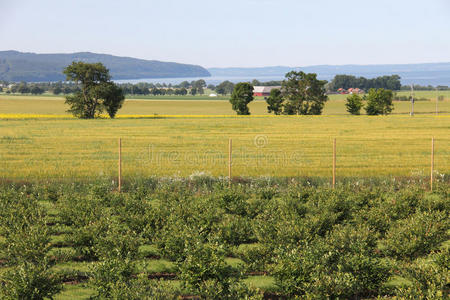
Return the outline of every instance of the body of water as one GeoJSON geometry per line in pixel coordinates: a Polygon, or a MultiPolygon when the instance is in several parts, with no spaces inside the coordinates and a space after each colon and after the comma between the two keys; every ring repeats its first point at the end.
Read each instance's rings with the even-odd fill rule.
{"type": "MultiPolygon", "coordinates": [[[[248,75],[250,76],[219,76],[203,77],[181,78],[148,78],[124,80],[114,80],[118,83],[131,83],[135,84],[141,82],[167,84],[177,85],[184,81],[188,81],[190,82],[194,80],[204,79],[207,84],[217,85],[226,80],[236,83],[241,82],[250,82],[255,79],[261,82],[274,81],[279,81],[284,79],[284,75],[258,76],[248,75]]],[[[418,84],[416,85],[430,85],[434,86],[441,85],[450,86],[450,73],[413,72],[409,73],[396,72],[401,78],[402,85],[418,84]]],[[[372,78],[385,75],[392,75],[390,74],[384,74],[373,73],[369,74],[351,74],[357,76],[363,76],[367,78],[372,78]]],[[[330,74],[322,75],[318,74],[318,79],[330,81],[334,78],[335,74],[330,74]]]]}
{"type": "Polygon", "coordinates": [[[142,82],[151,83],[155,83],[153,84],[159,83],[163,84],[163,83],[175,85],[179,84],[184,81],[192,81],[201,79],[205,80],[206,84],[210,84],[217,85],[226,80],[230,81],[234,83],[251,81],[254,79],[258,80],[262,82],[272,81],[277,80],[275,81],[283,80],[283,76],[239,76],[235,77],[227,76],[212,76],[210,77],[203,77],[181,78],[149,78],[126,80],[114,80],[115,82],[120,83],[132,83],[134,84],[142,82]]]}

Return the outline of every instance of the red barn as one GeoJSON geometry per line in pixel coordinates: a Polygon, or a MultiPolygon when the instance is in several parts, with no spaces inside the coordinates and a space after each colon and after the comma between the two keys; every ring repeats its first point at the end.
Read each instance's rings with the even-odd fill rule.
{"type": "Polygon", "coordinates": [[[265,97],[270,95],[270,91],[273,89],[279,89],[282,87],[280,86],[254,86],[253,93],[254,96],[263,96],[265,97]]]}

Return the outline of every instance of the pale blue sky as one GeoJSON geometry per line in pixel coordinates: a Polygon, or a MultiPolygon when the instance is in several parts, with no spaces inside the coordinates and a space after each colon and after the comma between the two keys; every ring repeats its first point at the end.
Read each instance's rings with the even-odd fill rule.
{"type": "Polygon", "coordinates": [[[371,1],[343,0],[339,1],[325,0],[304,1],[286,0],[229,0],[225,1],[203,0],[153,0],[145,1],[131,0],[125,1],[103,0],[42,0],[38,1],[12,0],[0,0],[0,50],[14,50],[43,53],[86,51],[105,53],[123,56],[198,64],[207,67],[248,67],[281,65],[300,66],[323,64],[370,64],[393,63],[450,62],[450,0],[381,0],[371,1]]]}

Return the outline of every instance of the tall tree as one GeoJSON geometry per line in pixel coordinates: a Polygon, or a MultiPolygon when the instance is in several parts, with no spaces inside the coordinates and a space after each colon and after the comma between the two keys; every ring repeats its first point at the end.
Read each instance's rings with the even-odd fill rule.
{"type": "Polygon", "coordinates": [[[368,115],[387,115],[391,113],[394,107],[392,102],[393,98],[393,94],[391,90],[386,90],[381,88],[379,89],[370,89],[367,96],[366,95],[367,103],[365,109],[368,115]]]}
{"type": "Polygon", "coordinates": [[[53,90],[53,94],[58,95],[61,93],[62,93],[62,88],[58,86],[56,86],[53,90]]]}
{"type": "Polygon", "coordinates": [[[225,95],[226,94],[230,94],[232,93],[234,88],[234,84],[231,82],[227,80],[223,82],[216,86],[216,92],[219,94],[225,95]]]}
{"type": "Polygon", "coordinates": [[[182,96],[187,95],[187,89],[186,88],[182,88],[178,91],[180,91],[180,95],[184,95],[182,96]]]}
{"type": "Polygon", "coordinates": [[[253,86],[261,86],[262,85],[261,82],[256,79],[253,79],[251,83],[253,86]]]}
{"type": "Polygon", "coordinates": [[[236,111],[238,115],[250,115],[250,112],[247,105],[254,99],[253,96],[253,87],[250,83],[242,82],[237,84],[236,84],[233,91],[230,100],[231,105],[232,103],[232,108],[236,111]]]}
{"type": "Polygon", "coordinates": [[[282,113],[283,103],[283,99],[281,91],[278,89],[272,89],[270,92],[270,96],[268,97],[266,101],[268,105],[267,107],[268,111],[268,113],[274,112],[275,115],[278,115],[282,113]]]}
{"type": "Polygon", "coordinates": [[[185,89],[189,88],[190,84],[188,81],[184,81],[182,82],[178,85],[182,88],[186,88],[185,89]]]}
{"type": "Polygon", "coordinates": [[[38,86],[34,85],[36,86],[33,86],[30,90],[31,93],[35,95],[43,94],[44,92],[44,90],[38,86]]]}
{"type": "Polygon", "coordinates": [[[28,86],[26,82],[21,82],[17,88],[17,92],[21,93],[23,94],[28,93],[30,92],[30,88],[28,86]]]}
{"type": "Polygon", "coordinates": [[[124,99],[123,91],[110,80],[109,70],[102,63],[94,63],[74,62],[63,70],[67,81],[73,81],[81,85],[81,90],[72,95],[66,96],[66,103],[71,107],[68,111],[77,117],[87,119],[98,117],[106,109],[110,117],[113,119],[117,111],[122,106],[124,99]]]}
{"type": "Polygon", "coordinates": [[[328,98],[326,94],[325,87],[326,81],[318,80],[316,73],[305,73],[301,71],[298,72],[292,71],[286,74],[286,78],[282,83],[282,94],[286,101],[284,105],[284,113],[288,114],[307,115],[321,115],[323,107],[328,98]]]}
{"type": "Polygon", "coordinates": [[[363,106],[362,98],[357,94],[352,94],[352,95],[347,97],[347,101],[345,105],[348,112],[353,115],[360,115],[360,111],[363,106]]]}

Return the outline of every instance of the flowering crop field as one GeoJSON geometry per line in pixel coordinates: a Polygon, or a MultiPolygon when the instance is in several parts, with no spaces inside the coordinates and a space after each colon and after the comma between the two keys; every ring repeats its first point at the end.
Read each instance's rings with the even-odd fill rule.
{"type": "MultiPolygon", "coordinates": [[[[119,111],[119,115],[126,117],[130,115],[218,115],[235,115],[230,104],[225,97],[213,100],[211,99],[205,100],[205,96],[148,96],[137,97],[129,96],[125,102],[123,108],[119,111]]],[[[2,118],[6,115],[11,117],[17,114],[37,115],[53,115],[71,117],[66,113],[67,107],[64,103],[64,97],[47,95],[40,96],[20,95],[12,95],[0,94],[0,113],[2,118]]],[[[428,91],[419,91],[415,93],[415,98],[430,99],[427,101],[418,101],[415,103],[414,110],[417,114],[432,113],[436,112],[436,92],[428,91]]],[[[345,100],[348,95],[340,95],[335,94],[329,95],[329,99],[324,108],[323,115],[346,115],[348,114],[345,108],[345,100]]],[[[267,105],[261,96],[256,98],[249,106],[252,115],[268,115],[267,110],[267,105]]],[[[438,112],[446,114],[450,114],[450,91],[443,91],[439,93],[445,98],[438,103],[438,112]]],[[[393,114],[409,114],[411,104],[407,101],[394,101],[395,107],[393,114]]],[[[408,96],[409,92],[398,92],[398,96],[408,96]]]]}
{"type": "Polygon", "coordinates": [[[399,115],[373,117],[365,116],[252,116],[248,117],[197,115],[121,116],[117,119],[81,120],[53,115],[14,115],[0,121],[0,179],[59,179],[113,177],[117,175],[118,137],[122,138],[123,178],[155,176],[189,176],[200,172],[216,176],[228,176],[228,140],[233,139],[232,166],[232,176],[293,176],[330,177],[332,173],[332,139],[337,139],[337,177],[367,177],[390,176],[421,177],[429,175],[430,167],[431,137],[435,137],[435,164],[436,178],[450,172],[450,116],[420,115],[413,116],[399,115]]]}

